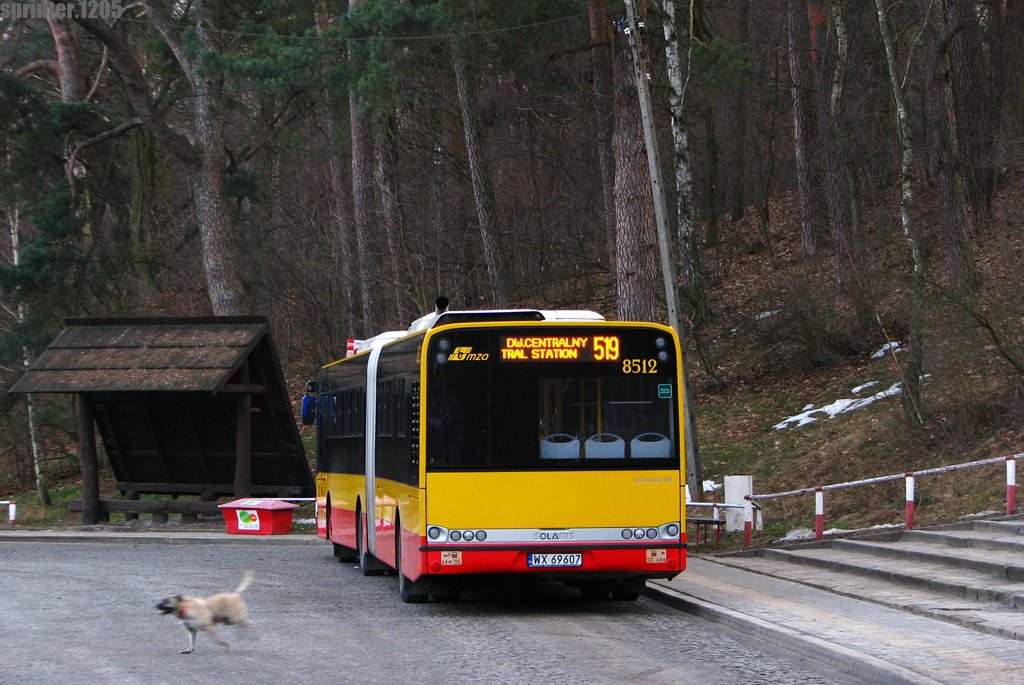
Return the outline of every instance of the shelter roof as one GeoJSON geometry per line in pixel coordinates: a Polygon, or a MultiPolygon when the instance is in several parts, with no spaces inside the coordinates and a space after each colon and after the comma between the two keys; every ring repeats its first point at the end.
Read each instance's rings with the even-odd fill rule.
{"type": "Polygon", "coordinates": [[[254,316],[228,317],[67,319],[61,332],[8,392],[15,393],[77,393],[139,391],[215,393],[223,389],[232,375],[269,331],[266,317],[254,316]]]}
{"type": "Polygon", "coordinates": [[[119,489],[126,492],[219,496],[233,494],[238,440],[239,410],[250,413],[251,494],[312,497],[314,484],[266,317],[256,316],[229,317],[66,319],[65,327],[8,392],[76,394],[93,406],[102,442],[119,489]],[[252,403],[240,410],[241,397],[252,403]]]}

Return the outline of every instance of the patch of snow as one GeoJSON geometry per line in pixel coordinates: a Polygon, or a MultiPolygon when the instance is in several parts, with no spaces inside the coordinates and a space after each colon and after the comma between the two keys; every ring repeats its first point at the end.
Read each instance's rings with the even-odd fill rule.
{"type": "Polygon", "coordinates": [[[897,342],[892,343],[888,343],[871,355],[871,359],[879,359],[884,357],[886,353],[890,351],[894,353],[903,351],[901,343],[897,342]]]}
{"type": "Polygon", "coordinates": [[[863,390],[869,388],[873,386],[878,385],[878,381],[872,381],[854,388],[850,391],[854,394],[857,394],[863,390]]]}
{"type": "Polygon", "coordinates": [[[782,310],[775,310],[763,312],[755,316],[755,320],[762,320],[781,313],[782,310]]]}
{"type": "Polygon", "coordinates": [[[703,492],[714,492],[723,488],[724,484],[715,483],[713,480],[703,480],[703,492]]]}
{"type": "Polygon", "coordinates": [[[815,531],[809,528],[798,528],[789,532],[785,537],[781,538],[781,542],[790,542],[811,539],[815,539],[815,531]]]}
{"type": "Polygon", "coordinates": [[[817,414],[823,414],[825,418],[830,419],[840,414],[847,413],[868,406],[881,399],[900,394],[902,382],[896,382],[886,390],[861,399],[843,399],[837,400],[831,404],[815,409],[807,409],[796,415],[788,417],[772,427],[776,430],[803,426],[819,420],[817,414]]]}

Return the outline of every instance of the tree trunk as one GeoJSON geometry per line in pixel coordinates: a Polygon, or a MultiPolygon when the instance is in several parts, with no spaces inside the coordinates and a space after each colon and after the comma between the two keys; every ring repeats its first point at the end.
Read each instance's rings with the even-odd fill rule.
{"type": "Polygon", "coordinates": [[[706,221],[705,236],[706,246],[711,249],[718,247],[719,239],[719,204],[718,200],[719,186],[719,154],[713,114],[709,106],[703,112],[703,118],[707,156],[705,191],[705,217],[706,221]]]}
{"type": "MultiPolygon", "coordinates": [[[[750,90],[745,87],[735,94],[733,130],[734,154],[734,172],[730,188],[730,218],[732,222],[740,222],[744,215],[747,202],[746,195],[747,160],[748,142],[747,101],[750,96],[750,90]]],[[[750,0],[740,0],[738,9],[739,43],[749,45],[749,28],[750,0]]]]}
{"type": "Polygon", "coordinates": [[[405,290],[400,274],[399,261],[404,253],[402,245],[404,227],[395,166],[396,144],[393,127],[395,121],[391,117],[382,129],[374,134],[374,147],[376,159],[375,170],[375,178],[380,200],[382,221],[388,254],[386,260],[391,282],[393,313],[392,319],[399,324],[408,320],[403,294],[405,290]]]}
{"type": "Polygon", "coordinates": [[[475,104],[475,96],[469,77],[464,54],[458,38],[453,38],[451,44],[454,71],[463,126],[467,157],[488,277],[491,291],[492,305],[497,308],[507,308],[511,300],[500,260],[497,236],[500,230],[492,183],[479,135],[475,104]]]}
{"type": "Polygon", "coordinates": [[[913,286],[911,292],[911,320],[908,338],[908,351],[904,368],[901,401],[905,417],[910,424],[917,426],[923,425],[923,411],[920,386],[923,375],[924,355],[923,347],[924,337],[923,301],[924,297],[924,260],[912,218],[911,211],[914,193],[912,172],[913,166],[912,131],[896,56],[895,44],[885,11],[885,0],[875,0],[881,35],[886,52],[888,72],[895,105],[896,125],[901,151],[900,175],[901,183],[900,215],[904,238],[910,252],[913,268],[913,286]]]}
{"type": "MultiPolygon", "coordinates": [[[[373,158],[371,125],[369,114],[362,112],[356,92],[350,88],[349,95],[353,220],[356,242],[356,252],[363,320],[363,334],[370,335],[375,333],[380,322],[371,281],[373,258],[371,254],[371,224],[373,201],[373,158]]],[[[349,0],[350,14],[364,0],[349,0]]],[[[354,65],[354,56],[350,46],[349,62],[354,65]]]]}
{"type": "Polygon", "coordinates": [[[953,90],[956,98],[954,105],[957,113],[959,150],[964,166],[966,197],[976,216],[986,220],[991,217],[991,201],[995,186],[994,148],[995,138],[995,120],[990,78],[984,54],[985,49],[973,2],[966,0],[944,0],[951,66],[953,90]]]}
{"type": "Polygon", "coordinates": [[[818,98],[817,108],[826,193],[835,250],[837,291],[849,297],[856,317],[856,327],[863,331],[872,325],[871,312],[862,278],[862,253],[858,228],[854,220],[852,183],[841,138],[839,119],[839,100],[844,69],[840,59],[844,56],[841,50],[835,55],[830,44],[830,30],[829,9],[822,0],[808,0],[808,13],[818,98]]]}
{"type": "Polygon", "coordinates": [[[825,224],[826,211],[823,204],[820,177],[815,171],[814,154],[816,136],[812,109],[808,101],[808,93],[812,87],[807,60],[809,49],[807,38],[809,34],[806,16],[802,6],[804,0],[787,0],[789,46],[788,57],[794,126],[794,144],[801,223],[802,252],[806,258],[816,255],[827,230],[825,224]]]}
{"type": "MultiPolygon", "coordinates": [[[[614,271],[616,250],[614,188],[614,153],[612,141],[614,126],[614,114],[612,106],[611,68],[609,60],[609,51],[604,49],[596,49],[591,52],[592,70],[594,82],[595,122],[595,135],[601,178],[607,253],[607,261],[610,270],[614,271]]],[[[611,25],[610,16],[603,0],[589,0],[589,18],[592,43],[610,43],[609,29],[611,25]]]]}
{"type": "Polygon", "coordinates": [[[951,287],[955,290],[967,291],[976,289],[980,284],[980,275],[974,262],[974,250],[969,217],[967,213],[962,167],[958,152],[956,116],[949,70],[948,29],[944,20],[944,0],[921,0],[927,19],[924,28],[923,43],[928,89],[927,105],[930,143],[932,151],[933,173],[938,190],[941,212],[942,232],[951,287]]]}
{"type": "MultiPolygon", "coordinates": [[[[225,173],[227,166],[221,116],[223,109],[220,103],[221,85],[219,77],[202,75],[192,68],[191,82],[194,99],[195,140],[202,159],[201,167],[192,175],[196,212],[200,229],[204,272],[213,313],[218,316],[245,314],[244,290],[237,272],[237,251],[234,229],[228,210],[225,173]]],[[[217,4],[215,0],[196,0],[196,39],[201,51],[215,52],[217,4]]]]}
{"type": "MultiPolygon", "coordinates": [[[[1024,127],[1024,79],[1021,79],[1019,65],[1024,63],[1024,34],[1019,27],[1024,26],[1024,2],[1017,1],[1004,4],[999,2],[993,4],[994,16],[991,27],[991,53],[993,108],[996,114],[992,124],[994,133],[1004,130],[1019,130],[1024,127]]],[[[1002,159],[994,159],[993,164],[997,170],[1003,165],[1002,159]]]]}
{"type": "Polygon", "coordinates": [[[61,101],[66,103],[79,102],[83,101],[87,92],[84,72],[76,40],[70,24],[66,20],[53,17],[47,18],[55,44],[58,60],[58,72],[61,95],[61,101]]]}
{"type": "Polygon", "coordinates": [[[698,263],[696,250],[692,166],[688,129],[684,107],[687,87],[689,82],[691,45],[689,11],[677,11],[675,0],[662,0],[662,9],[666,17],[664,28],[667,74],[670,87],[670,111],[673,142],[673,164],[676,186],[676,213],[681,282],[684,289],[690,288],[697,276],[698,263]]]}
{"type": "Polygon", "coordinates": [[[372,176],[373,172],[373,159],[369,116],[360,112],[358,99],[354,91],[350,91],[349,104],[350,114],[353,221],[356,241],[357,278],[360,289],[360,300],[362,312],[362,335],[373,335],[377,326],[378,314],[371,281],[371,270],[372,258],[370,253],[371,209],[373,202],[372,176]]]}
{"type": "MultiPolygon", "coordinates": [[[[340,109],[340,105],[328,89],[324,94],[326,105],[325,128],[328,145],[328,159],[331,193],[330,207],[334,233],[332,263],[337,264],[339,269],[341,300],[340,306],[341,318],[340,326],[350,327],[356,319],[356,301],[354,291],[355,275],[357,268],[353,261],[353,230],[345,209],[346,194],[344,172],[344,161],[337,149],[336,132],[338,127],[336,121],[337,113],[340,109]]],[[[318,35],[330,29],[330,17],[326,0],[322,0],[316,5],[315,18],[318,35]]],[[[346,337],[354,332],[350,328],[342,329],[346,337]]],[[[322,70],[328,71],[325,63],[322,70]]]]}
{"type": "MultiPolygon", "coordinates": [[[[245,313],[244,289],[237,272],[234,227],[228,211],[225,187],[226,160],[222,127],[219,79],[215,75],[199,73],[193,61],[194,57],[182,40],[180,27],[171,21],[166,7],[158,0],[142,0],[147,14],[170,48],[191,86],[193,101],[194,142],[170,126],[153,102],[148,81],[139,65],[134,52],[107,23],[93,19],[77,18],[78,24],[101,41],[108,50],[111,63],[118,72],[138,117],[167,151],[187,167],[192,181],[194,202],[201,243],[204,274],[213,313],[217,315],[231,315],[245,313]]],[[[215,0],[196,0],[195,42],[201,52],[215,52],[217,4],[215,0]]]]}
{"type": "MultiPolygon", "coordinates": [[[[45,473],[42,463],[42,453],[35,413],[33,395],[29,394],[26,397],[27,413],[33,469],[37,495],[41,503],[47,507],[53,506],[48,490],[45,473]]],[[[15,207],[8,210],[8,223],[12,255],[12,263],[16,268],[20,263],[20,219],[19,210],[15,207]]],[[[19,325],[24,324],[28,316],[28,310],[26,305],[20,303],[17,308],[17,320],[19,325]]],[[[23,367],[26,371],[30,365],[29,348],[22,346],[22,359],[23,367]]]]}
{"type": "Polygon", "coordinates": [[[614,35],[612,42],[612,64],[616,114],[614,138],[615,164],[615,190],[617,253],[616,266],[618,319],[625,321],[652,321],[656,318],[657,260],[652,191],[641,121],[630,50],[626,38],[619,29],[614,35]]]}

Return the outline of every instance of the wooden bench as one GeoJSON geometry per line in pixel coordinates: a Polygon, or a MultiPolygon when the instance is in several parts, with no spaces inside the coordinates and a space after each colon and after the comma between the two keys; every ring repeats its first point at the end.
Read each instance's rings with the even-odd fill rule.
{"type": "Polygon", "coordinates": [[[711,518],[693,517],[687,516],[686,520],[688,524],[692,523],[697,525],[697,533],[695,537],[695,551],[699,551],[700,537],[701,531],[703,528],[705,543],[707,540],[707,530],[709,526],[713,526],[715,533],[715,550],[719,549],[719,544],[721,527],[727,522],[723,519],[711,518]]]}
{"type": "MultiPolygon", "coordinates": [[[[219,515],[218,502],[163,500],[99,500],[101,521],[109,522],[111,513],[124,513],[127,520],[141,514],[151,514],[155,523],[167,523],[169,514],[181,514],[183,523],[196,522],[198,515],[219,515]]],[[[69,510],[73,512],[81,512],[83,508],[82,500],[73,500],[68,503],[69,510]]]]}

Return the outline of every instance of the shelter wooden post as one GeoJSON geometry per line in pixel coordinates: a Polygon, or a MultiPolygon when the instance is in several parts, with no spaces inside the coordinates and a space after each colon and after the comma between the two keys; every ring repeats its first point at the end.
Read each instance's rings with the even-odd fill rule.
{"type": "Polygon", "coordinates": [[[101,519],[99,492],[98,465],[98,458],[96,446],[94,420],[94,411],[92,403],[85,394],[79,393],[77,397],[78,428],[80,443],[80,454],[82,475],[83,525],[93,525],[99,523],[101,519]]]}
{"type": "MultiPolygon", "coordinates": [[[[252,473],[251,462],[251,418],[252,396],[247,392],[241,395],[236,402],[236,462],[234,488],[235,498],[245,498],[251,496],[252,473]]],[[[249,383],[248,362],[245,362],[240,370],[240,383],[245,384],[249,383]]]]}

